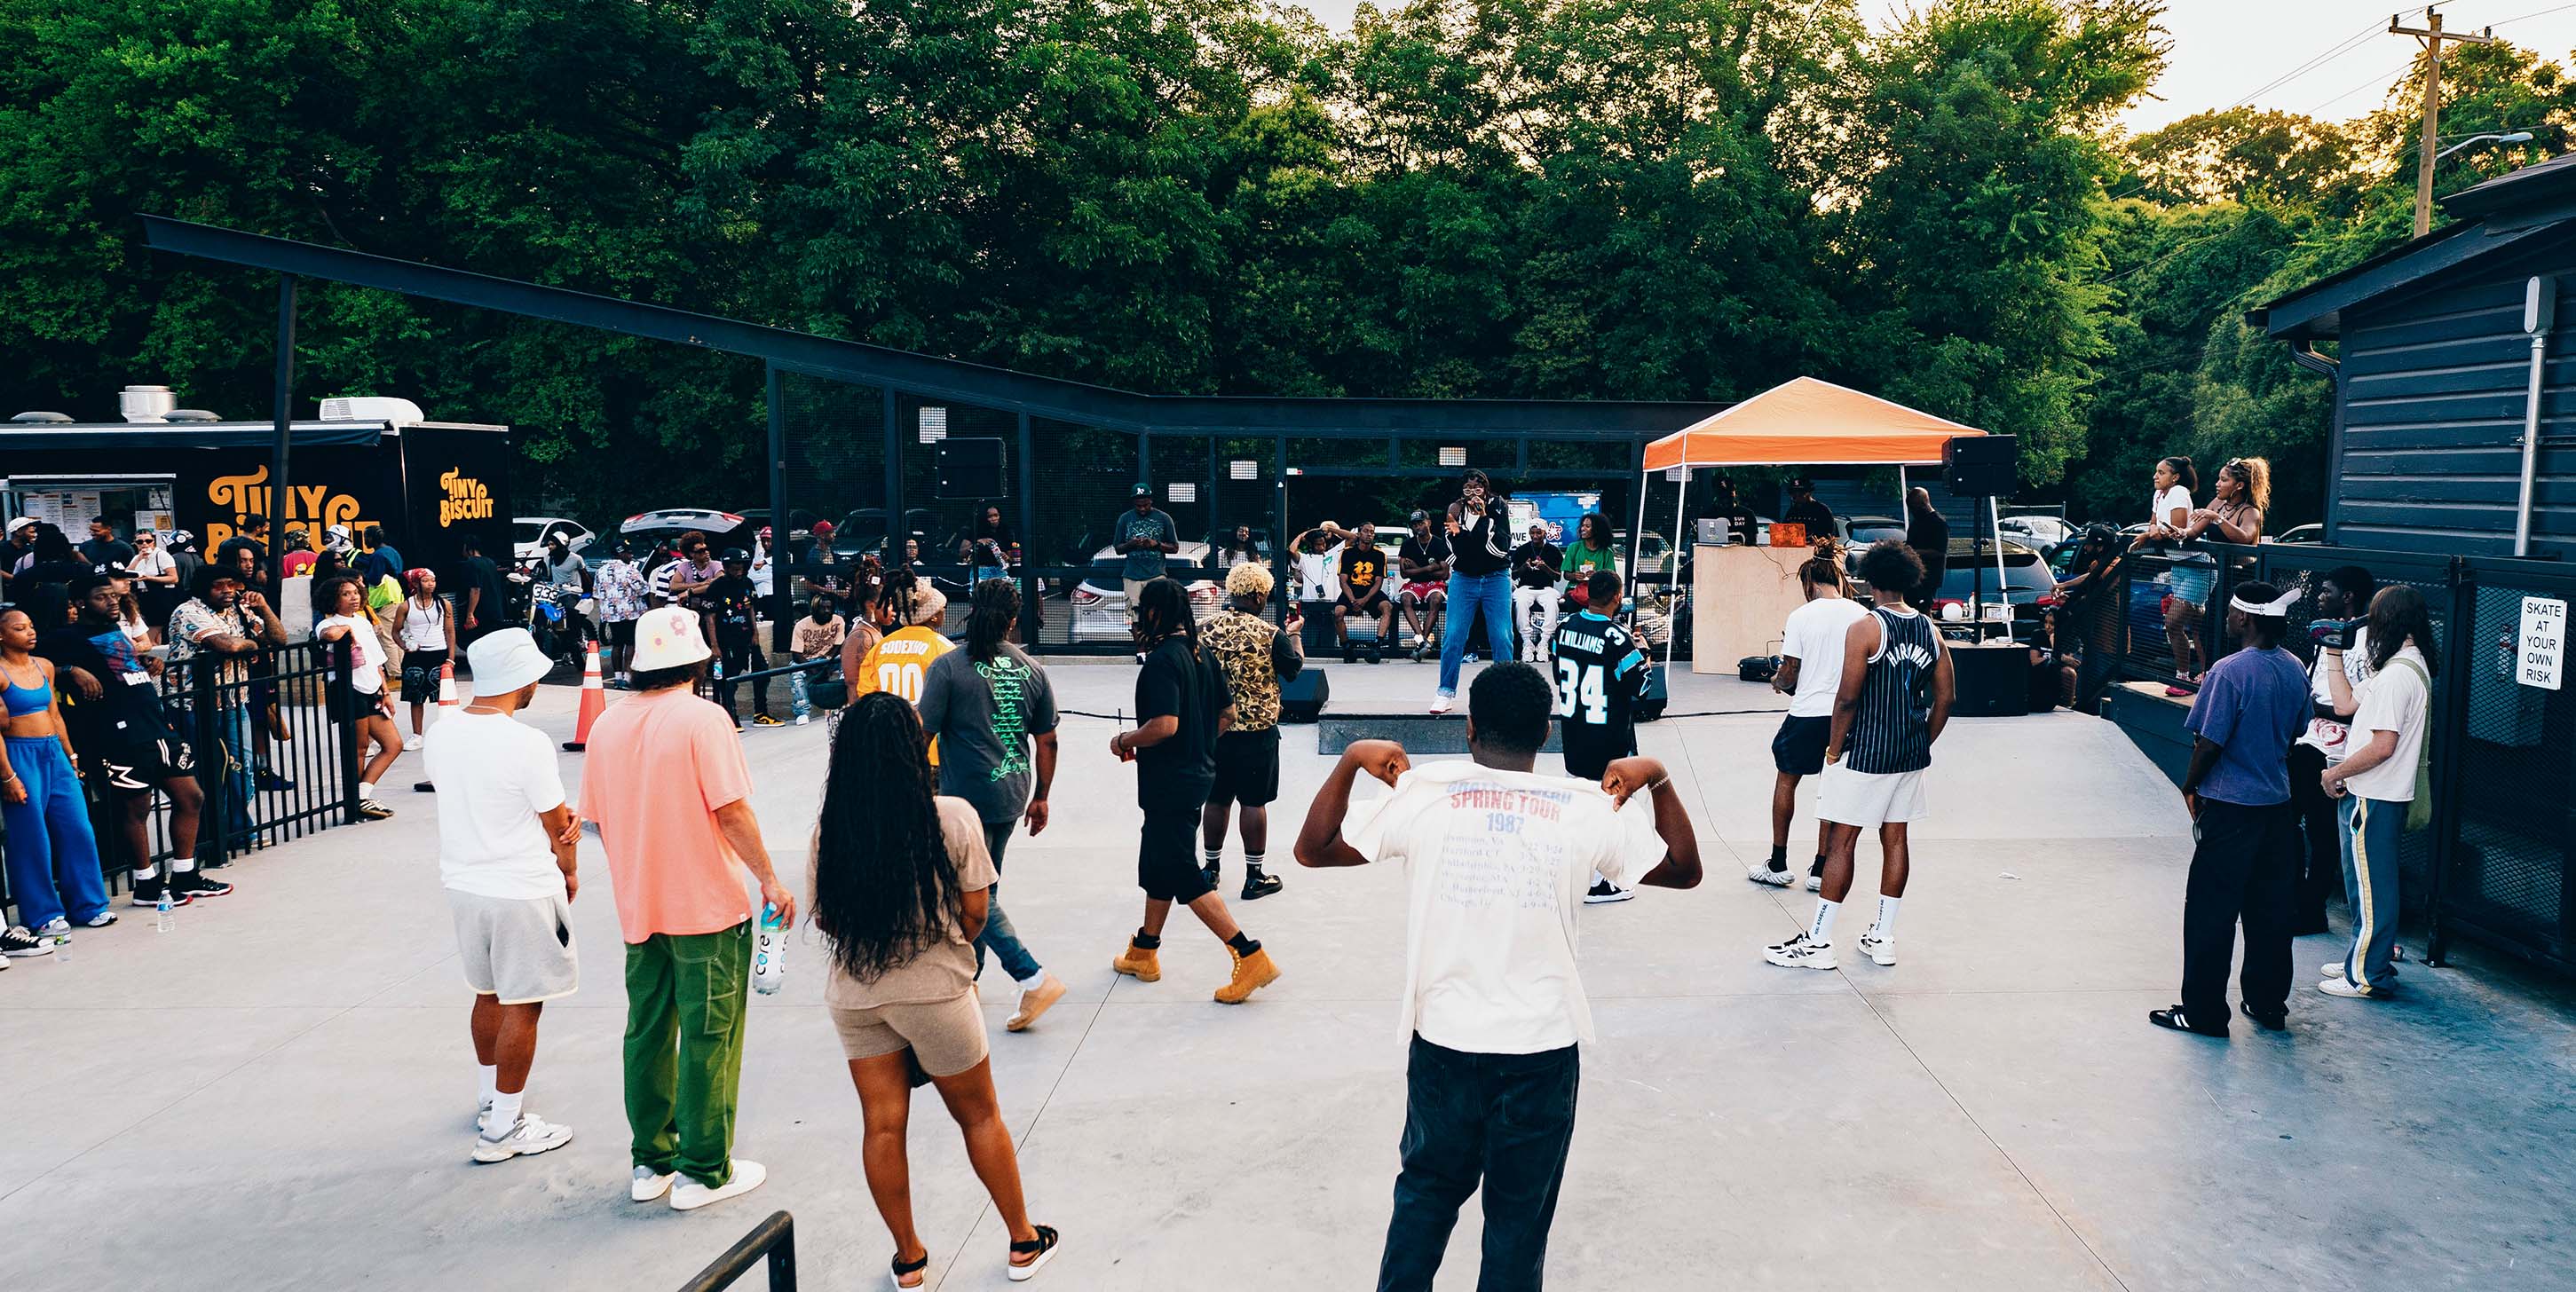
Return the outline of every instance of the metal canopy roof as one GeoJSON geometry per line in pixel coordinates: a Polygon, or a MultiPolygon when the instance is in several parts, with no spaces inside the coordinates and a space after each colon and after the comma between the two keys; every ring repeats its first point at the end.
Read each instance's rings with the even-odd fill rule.
{"type": "Polygon", "coordinates": [[[1093,426],[1139,431],[1274,433],[1319,436],[1412,432],[1481,437],[1534,435],[1631,441],[1676,430],[1727,408],[1720,402],[1382,399],[1151,395],[805,333],[668,307],[145,214],[146,243],[155,249],[305,278],[342,283],[762,359],[778,369],[1093,426]]]}

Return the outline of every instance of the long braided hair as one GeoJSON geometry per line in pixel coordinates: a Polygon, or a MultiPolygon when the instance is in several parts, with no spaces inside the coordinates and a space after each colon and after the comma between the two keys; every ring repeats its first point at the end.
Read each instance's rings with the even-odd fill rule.
{"type": "Polygon", "coordinates": [[[908,567],[899,565],[887,570],[877,601],[883,620],[897,629],[911,625],[919,590],[918,575],[908,567]]]}
{"type": "Polygon", "coordinates": [[[1187,594],[1180,583],[1166,576],[1147,581],[1139,591],[1137,610],[1140,637],[1144,645],[1150,648],[1175,635],[1184,636],[1195,650],[1198,640],[1194,612],[1187,594]]]}
{"type": "Polygon", "coordinates": [[[967,629],[967,646],[970,660],[979,664],[990,663],[997,657],[1019,614],[1021,602],[1018,584],[1007,578],[989,578],[977,585],[974,591],[967,629]]]}
{"type": "Polygon", "coordinates": [[[836,728],[815,845],[814,913],[835,964],[858,981],[873,982],[942,941],[963,918],[962,891],[936,809],[926,736],[912,705],[889,692],[871,692],[849,708],[836,728]]]}

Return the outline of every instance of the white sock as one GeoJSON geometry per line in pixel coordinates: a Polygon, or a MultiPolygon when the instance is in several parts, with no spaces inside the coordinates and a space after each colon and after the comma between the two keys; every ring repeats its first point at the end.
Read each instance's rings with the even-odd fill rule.
{"type": "Polygon", "coordinates": [[[1028,977],[1016,980],[1017,984],[1024,993],[1035,990],[1045,983],[1047,976],[1046,972],[1041,968],[1028,977]]]}
{"type": "Polygon", "coordinates": [[[1833,926],[1841,903],[1820,899],[1808,932],[1809,941],[1829,945],[1832,940],[1833,926]]]}
{"type": "Polygon", "coordinates": [[[134,867],[131,874],[131,880],[136,883],[150,882],[159,878],[160,872],[157,863],[150,863],[134,867]]]}
{"type": "Polygon", "coordinates": [[[171,872],[173,876],[189,874],[195,872],[197,868],[197,859],[192,856],[187,857],[174,857],[170,865],[171,872]]]}
{"type": "Polygon", "coordinates": [[[1901,898],[1882,896],[1878,898],[1878,911],[1874,928],[1878,936],[1883,939],[1892,937],[1901,898]]]}
{"type": "Polygon", "coordinates": [[[1204,866],[1220,866],[1223,853],[1221,848],[1202,848],[1204,866]]]}
{"type": "Polygon", "coordinates": [[[361,780],[358,785],[359,796],[363,800],[372,801],[375,795],[375,785],[371,782],[361,780]]]}
{"type": "Polygon", "coordinates": [[[479,1084],[478,1102],[487,1105],[495,1101],[498,1095],[497,1082],[497,1065],[486,1065],[478,1064],[479,1084]]]}
{"type": "Polygon", "coordinates": [[[520,1120],[524,1097],[524,1090],[520,1092],[496,1092],[491,1110],[483,1119],[482,1126],[487,1137],[497,1138],[509,1132],[520,1120]]]}

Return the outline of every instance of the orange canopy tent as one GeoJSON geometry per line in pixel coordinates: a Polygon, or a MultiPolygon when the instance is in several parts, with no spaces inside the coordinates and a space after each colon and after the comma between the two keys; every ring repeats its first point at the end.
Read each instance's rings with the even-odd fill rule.
{"type": "Polygon", "coordinates": [[[1944,444],[1953,437],[1985,435],[1984,431],[1822,380],[1801,376],[1655,441],[1645,451],[1644,466],[1651,471],[1679,467],[1735,466],[1910,465],[1942,462],[1944,444]]]}

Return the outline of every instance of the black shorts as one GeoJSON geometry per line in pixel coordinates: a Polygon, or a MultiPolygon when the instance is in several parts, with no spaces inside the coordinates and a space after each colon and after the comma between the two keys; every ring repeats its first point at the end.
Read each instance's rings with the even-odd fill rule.
{"type": "Polygon", "coordinates": [[[634,639],[636,620],[609,621],[603,624],[604,641],[607,646],[614,648],[631,648],[634,644],[634,639]]]}
{"type": "Polygon", "coordinates": [[[401,676],[401,688],[406,699],[415,704],[436,702],[436,692],[440,679],[440,670],[449,662],[449,654],[444,648],[435,650],[411,650],[404,655],[401,676]]]}
{"type": "Polygon", "coordinates": [[[119,725],[103,738],[83,743],[84,773],[104,772],[106,787],[124,794],[147,793],[158,785],[194,771],[195,763],[189,746],[166,730],[129,723],[119,725]]]}
{"type": "Polygon", "coordinates": [[[1365,598],[1355,600],[1346,590],[1336,599],[1335,605],[1363,615],[1379,615],[1392,604],[1381,588],[1373,591],[1365,598]]]}
{"type": "Polygon", "coordinates": [[[1818,775],[1823,770],[1832,721],[1829,716],[1809,717],[1789,716],[1784,718],[1771,746],[1777,772],[1796,776],[1818,775]]]}
{"type": "Polygon", "coordinates": [[[362,719],[379,712],[385,698],[381,690],[374,692],[359,691],[346,676],[333,675],[326,680],[326,703],[335,706],[332,712],[345,712],[353,719],[362,719]],[[336,707],[345,703],[346,709],[336,707]]]}
{"type": "Polygon", "coordinates": [[[1232,731],[1219,736],[1214,753],[1215,777],[1207,800],[1212,804],[1237,803],[1251,807],[1264,806],[1276,799],[1278,793],[1280,736],[1275,726],[1259,731],[1232,731]]]}
{"type": "Polygon", "coordinates": [[[1187,903],[1211,891],[1195,851],[1200,824],[1200,814],[1194,810],[1185,814],[1148,812],[1143,821],[1138,862],[1138,881],[1148,898],[1187,903]]]}
{"type": "Polygon", "coordinates": [[[1614,732],[1602,727],[1579,723],[1562,723],[1561,728],[1561,748],[1564,765],[1570,776],[1597,783],[1613,760],[1635,753],[1634,728],[1614,732]]]}

